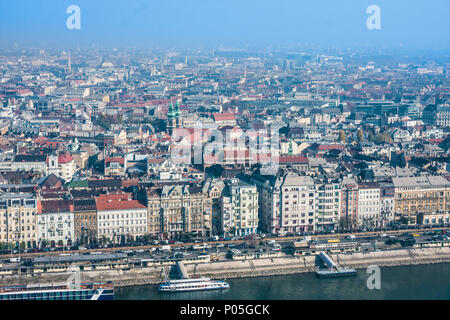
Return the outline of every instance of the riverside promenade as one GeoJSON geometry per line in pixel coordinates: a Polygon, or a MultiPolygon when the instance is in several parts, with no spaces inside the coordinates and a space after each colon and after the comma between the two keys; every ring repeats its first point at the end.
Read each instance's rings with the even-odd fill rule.
{"type": "MultiPolygon", "coordinates": [[[[290,274],[312,272],[316,270],[316,255],[292,257],[287,255],[275,258],[266,258],[242,260],[224,260],[205,263],[185,264],[186,270],[190,277],[203,276],[214,278],[239,278],[290,274]]],[[[441,247],[437,248],[430,248],[402,249],[364,253],[340,254],[330,254],[330,257],[340,265],[358,269],[364,269],[371,265],[382,267],[406,265],[443,263],[450,263],[450,247],[441,247]]],[[[143,268],[132,268],[128,270],[107,270],[85,271],[81,272],[81,282],[113,281],[117,287],[161,283],[164,279],[164,274],[176,275],[172,267],[167,267],[156,266],[143,268]]],[[[0,285],[13,285],[37,283],[60,282],[66,281],[71,275],[67,273],[44,273],[32,275],[5,275],[0,278],[0,285]]]]}

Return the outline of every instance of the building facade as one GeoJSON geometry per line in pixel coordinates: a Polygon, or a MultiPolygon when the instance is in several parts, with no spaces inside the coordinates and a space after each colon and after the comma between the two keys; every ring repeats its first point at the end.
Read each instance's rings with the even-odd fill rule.
{"type": "Polygon", "coordinates": [[[9,244],[15,246],[18,244],[28,248],[37,247],[37,229],[36,225],[37,207],[37,201],[35,196],[31,194],[23,194],[5,193],[0,195],[0,243],[9,244]]]}
{"type": "Polygon", "coordinates": [[[74,241],[74,222],[73,205],[70,200],[49,200],[47,201],[39,201],[38,204],[37,225],[38,237],[38,242],[40,247],[57,246],[71,246],[74,241]]]}
{"type": "Polygon", "coordinates": [[[116,193],[112,194],[102,194],[96,198],[97,216],[97,230],[99,241],[103,243],[105,242],[122,243],[134,240],[138,237],[147,234],[147,207],[136,200],[132,200],[131,193],[116,193]]]}
{"type": "Polygon", "coordinates": [[[73,201],[74,221],[74,234],[76,242],[80,244],[89,244],[97,241],[97,211],[95,199],[76,199],[73,201]]]}
{"type": "Polygon", "coordinates": [[[147,199],[149,216],[148,217],[148,229],[151,234],[156,235],[160,234],[170,238],[176,238],[180,236],[184,233],[194,233],[199,236],[210,236],[212,229],[211,223],[212,207],[212,203],[207,191],[201,187],[194,187],[186,185],[166,185],[161,188],[152,188],[147,191],[147,199]]]}
{"type": "Polygon", "coordinates": [[[408,223],[413,224],[417,224],[417,217],[419,214],[424,215],[429,214],[449,212],[450,210],[450,181],[441,176],[422,176],[418,177],[393,178],[395,203],[394,204],[394,209],[396,214],[408,219],[408,223]]]}
{"type": "Polygon", "coordinates": [[[361,182],[358,186],[358,226],[363,229],[372,229],[380,227],[380,188],[378,183],[374,182],[361,182]]]}
{"type": "Polygon", "coordinates": [[[320,183],[320,182],[316,184],[316,229],[319,231],[330,231],[334,230],[339,226],[341,197],[341,191],[340,182],[332,182],[320,183]]]}
{"type": "Polygon", "coordinates": [[[252,234],[257,232],[259,220],[258,215],[258,201],[259,195],[256,186],[247,183],[240,180],[228,186],[223,198],[228,198],[221,201],[228,204],[228,209],[223,212],[223,216],[229,212],[229,219],[223,218],[222,220],[223,232],[224,232],[240,236],[252,234]]]}

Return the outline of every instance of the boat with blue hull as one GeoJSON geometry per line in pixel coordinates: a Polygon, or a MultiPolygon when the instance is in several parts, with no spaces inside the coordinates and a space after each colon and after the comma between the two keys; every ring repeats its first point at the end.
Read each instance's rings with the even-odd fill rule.
{"type": "Polygon", "coordinates": [[[111,282],[106,282],[104,283],[84,283],[77,286],[69,285],[65,283],[56,284],[52,283],[46,284],[36,284],[16,286],[0,287],[0,300],[114,300],[114,284],[111,282]]]}

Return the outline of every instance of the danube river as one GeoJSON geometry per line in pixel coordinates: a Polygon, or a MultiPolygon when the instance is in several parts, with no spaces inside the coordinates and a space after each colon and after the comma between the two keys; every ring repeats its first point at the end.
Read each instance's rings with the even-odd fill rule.
{"type": "Polygon", "coordinates": [[[156,285],[151,285],[116,288],[115,299],[139,300],[144,299],[154,300],[159,299],[184,299],[188,300],[219,299],[241,300],[239,299],[262,300],[277,299],[284,300],[332,299],[439,299],[450,300],[450,263],[422,265],[391,267],[381,267],[381,290],[369,290],[366,285],[369,274],[364,270],[358,270],[358,275],[354,277],[327,279],[318,279],[314,274],[308,273],[291,275],[262,277],[239,279],[228,279],[231,288],[221,291],[190,292],[172,293],[159,293],[156,285]]]}

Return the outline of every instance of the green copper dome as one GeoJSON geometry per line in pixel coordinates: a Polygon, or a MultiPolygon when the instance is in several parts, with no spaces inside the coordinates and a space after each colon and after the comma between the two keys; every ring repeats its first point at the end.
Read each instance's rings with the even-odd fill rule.
{"type": "Polygon", "coordinates": [[[177,100],[175,108],[175,117],[177,117],[177,119],[180,115],[179,104],[177,100]]]}
{"type": "Polygon", "coordinates": [[[171,100],[167,116],[169,119],[174,118],[175,114],[174,114],[172,101],[171,100]]]}

